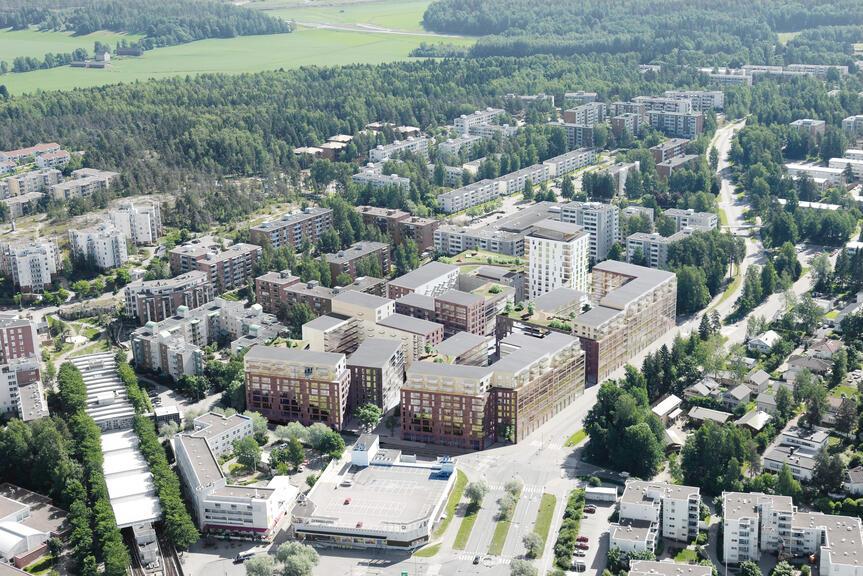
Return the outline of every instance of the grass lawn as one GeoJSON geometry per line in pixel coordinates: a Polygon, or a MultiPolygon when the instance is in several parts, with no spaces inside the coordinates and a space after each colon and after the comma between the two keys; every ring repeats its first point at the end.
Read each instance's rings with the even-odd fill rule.
{"type": "Polygon", "coordinates": [[[830,396],[841,398],[843,394],[847,397],[851,398],[857,396],[858,392],[857,388],[853,386],[845,385],[838,385],[830,391],[830,396]]]}
{"type": "Polygon", "coordinates": [[[569,437],[565,444],[566,447],[572,447],[576,446],[585,439],[587,438],[587,433],[582,429],[580,429],[569,437]]]}
{"type": "Polygon", "coordinates": [[[46,555],[35,563],[24,568],[24,571],[36,575],[48,573],[54,567],[53,557],[50,555],[46,555]]]}
{"type": "Polygon", "coordinates": [[[101,330],[91,326],[87,326],[83,328],[81,333],[83,336],[90,340],[94,339],[97,335],[101,333],[101,330]]]}
{"type": "Polygon", "coordinates": [[[446,530],[454,515],[456,509],[461,499],[467,483],[467,478],[463,471],[457,469],[457,478],[452,491],[450,495],[445,509],[446,515],[439,528],[434,533],[435,537],[441,536],[446,530]]]}
{"type": "Polygon", "coordinates": [[[684,563],[697,562],[699,558],[697,553],[694,549],[685,548],[679,553],[675,556],[674,561],[680,563],[684,563]]]}
{"type": "MultiPolygon", "coordinates": [[[[221,72],[235,74],[318,65],[374,64],[407,59],[409,52],[423,42],[429,42],[435,39],[422,36],[386,34],[300,28],[296,32],[288,34],[249,36],[226,39],[210,39],[148,51],[141,57],[127,57],[112,60],[112,67],[104,70],[64,67],[3,76],[3,82],[9,91],[15,94],[88,87],[147,79],[221,72]]],[[[448,37],[447,42],[470,46],[474,40],[448,37]]]]}
{"type": "Polygon", "coordinates": [[[468,542],[470,534],[476,521],[477,515],[481,505],[474,505],[470,504],[468,508],[459,528],[453,547],[456,550],[464,550],[468,542]]]}
{"type": "Polygon", "coordinates": [[[98,353],[110,351],[110,347],[107,340],[101,340],[93,344],[80,349],[76,353],[73,357],[81,356],[98,353]]]}
{"type": "Polygon", "coordinates": [[[492,555],[501,555],[511,524],[511,517],[517,507],[518,501],[516,497],[516,501],[506,517],[500,518],[498,519],[492,539],[490,544],[488,553],[492,555]]]}
{"type": "Polygon", "coordinates": [[[728,226],[728,219],[726,214],[724,210],[722,209],[718,209],[718,214],[721,226],[728,226]]]}
{"type": "Polygon", "coordinates": [[[541,557],[548,535],[556,504],[556,498],[553,494],[543,493],[533,530],[542,537],[543,543],[543,547],[540,552],[539,556],[541,557]]]}
{"type": "Polygon", "coordinates": [[[794,32],[777,33],[778,38],[778,42],[783,45],[784,45],[790,40],[798,35],[803,31],[796,31],[794,32]]]}
{"type": "Polygon", "coordinates": [[[323,6],[296,5],[266,9],[266,13],[270,15],[303,22],[326,23],[338,25],[362,25],[410,31],[424,31],[421,22],[425,11],[431,0],[400,0],[396,3],[389,0],[377,0],[362,2],[336,2],[323,6]]]}
{"type": "Polygon", "coordinates": [[[442,543],[438,543],[430,546],[426,546],[414,553],[415,556],[420,557],[432,557],[436,555],[440,549],[442,543]]]}
{"type": "Polygon", "coordinates": [[[824,315],[828,319],[834,319],[838,317],[838,311],[834,310],[831,311],[824,315]]]}
{"type": "Polygon", "coordinates": [[[92,57],[95,40],[114,44],[124,38],[131,42],[139,39],[143,36],[117,33],[106,31],[100,31],[80,36],[74,35],[70,32],[42,32],[35,29],[21,30],[14,30],[9,28],[0,30],[0,60],[6,60],[11,69],[13,59],[22,56],[30,56],[42,60],[46,53],[68,53],[83,47],[92,57]]]}
{"type": "Polygon", "coordinates": [[[716,304],[710,309],[714,308],[729,298],[736,291],[739,286],[741,282],[742,276],[738,267],[737,272],[732,281],[728,286],[716,304]]]}

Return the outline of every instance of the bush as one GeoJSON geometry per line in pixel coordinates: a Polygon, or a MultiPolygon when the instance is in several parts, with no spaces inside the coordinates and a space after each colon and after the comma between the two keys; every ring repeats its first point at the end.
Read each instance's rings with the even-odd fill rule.
{"type": "Polygon", "coordinates": [[[585,495],[584,490],[575,490],[570,494],[565,511],[562,524],[554,547],[555,565],[563,570],[567,570],[570,568],[582,517],[585,500],[585,495]]]}
{"type": "Polygon", "coordinates": [[[600,487],[602,483],[600,479],[598,477],[594,476],[589,476],[588,481],[589,485],[593,487],[600,487]]]}

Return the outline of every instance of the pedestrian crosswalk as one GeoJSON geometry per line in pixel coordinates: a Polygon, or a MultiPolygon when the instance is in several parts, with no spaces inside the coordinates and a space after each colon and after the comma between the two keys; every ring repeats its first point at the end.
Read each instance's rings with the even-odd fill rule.
{"type": "MultiPolygon", "coordinates": [[[[487,555],[479,555],[481,558],[481,563],[486,566],[501,565],[506,565],[511,564],[512,558],[506,557],[487,555]]],[[[463,553],[458,556],[458,561],[471,561],[478,555],[474,554],[463,553]]]]}
{"type": "MultiPolygon", "coordinates": [[[[540,494],[544,491],[544,487],[540,485],[534,485],[528,484],[523,486],[522,491],[522,495],[529,494],[540,494]]],[[[489,486],[491,491],[505,491],[505,483],[490,483],[489,486]]]]}

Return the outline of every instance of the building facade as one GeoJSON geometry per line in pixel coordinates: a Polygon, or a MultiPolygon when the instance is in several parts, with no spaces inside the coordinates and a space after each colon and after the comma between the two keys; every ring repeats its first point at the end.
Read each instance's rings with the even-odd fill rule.
{"type": "Polygon", "coordinates": [[[130,202],[124,204],[117,210],[110,211],[109,216],[112,222],[132,243],[137,245],[152,244],[163,235],[160,205],[156,202],[147,202],[136,204],[130,202]]]}
{"type": "Polygon", "coordinates": [[[590,235],[580,227],[573,224],[546,219],[537,223],[525,240],[525,258],[528,264],[527,273],[528,297],[532,300],[556,288],[564,287],[586,292],[588,286],[587,275],[590,247],[590,235]]]}
{"type": "Polygon", "coordinates": [[[591,264],[605,259],[610,249],[620,238],[619,222],[620,218],[619,208],[615,205],[596,202],[572,202],[561,206],[560,221],[577,225],[590,234],[589,253],[591,264]]]}
{"type": "Polygon", "coordinates": [[[127,317],[136,319],[141,326],[151,321],[160,322],[176,314],[178,307],[183,306],[192,309],[202,306],[212,301],[214,297],[213,286],[204,272],[198,271],[192,271],[169,279],[146,281],[134,286],[127,286],[124,291],[127,317]]]}
{"type": "Polygon", "coordinates": [[[105,222],[94,227],[79,230],[74,228],[69,231],[70,244],[73,256],[77,260],[89,263],[101,270],[106,270],[122,266],[128,261],[126,238],[122,231],[109,222],[105,222]]]}
{"type": "Polygon", "coordinates": [[[323,233],[332,229],[333,225],[333,213],[330,208],[310,207],[299,213],[284,216],[281,220],[266,222],[250,229],[250,242],[262,246],[267,243],[276,249],[289,245],[295,248],[301,248],[307,239],[312,245],[317,243],[323,233]]]}
{"type": "Polygon", "coordinates": [[[60,254],[56,241],[48,238],[42,238],[29,242],[16,242],[0,244],[0,267],[3,271],[22,292],[29,292],[42,293],[52,282],[59,269],[60,254]]]}

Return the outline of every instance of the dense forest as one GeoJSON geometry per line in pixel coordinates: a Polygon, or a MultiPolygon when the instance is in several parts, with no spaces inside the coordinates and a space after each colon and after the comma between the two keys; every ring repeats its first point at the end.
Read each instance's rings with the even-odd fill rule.
{"type": "Polygon", "coordinates": [[[70,31],[82,36],[102,29],[145,36],[138,44],[143,49],[179,44],[209,38],[228,38],[238,36],[284,33],[293,31],[293,25],[282,20],[272,18],[259,11],[239,7],[215,0],[160,0],[156,2],[145,0],[94,0],[84,3],[78,2],[35,0],[0,0],[0,28],[24,29],[32,25],[42,30],[70,31]]]}
{"type": "Polygon", "coordinates": [[[438,0],[430,5],[424,16],[424,26],[439,32],[481,36],[471,51],[472,56],[506,55],[519,56],[542,53],[566,56],[574,54],[638,52],[644,63],[659,59],[664,62],[684,64],[779,63],[796,61],[814,49],[827,53],[826,61],[838,64],[853,60],[851,53],[823,40],[829,38],[842,41],[850,47],[850,32],[814,33],[793,44],[787,51],[777,40],[776,32],[788,32],[831,26],[849,26],[849,16],[859,13],[859,6],[852,0],[801,1],[780,3],[763,0],[742,3],[737,0],[720,0],[709,2],[668,1],[660,4],[649,0],[625,0],[611,4],[598,0],[575,3],[563,3],[552,0],[501,0],[494,2],[479,0],[438,0]]]}

